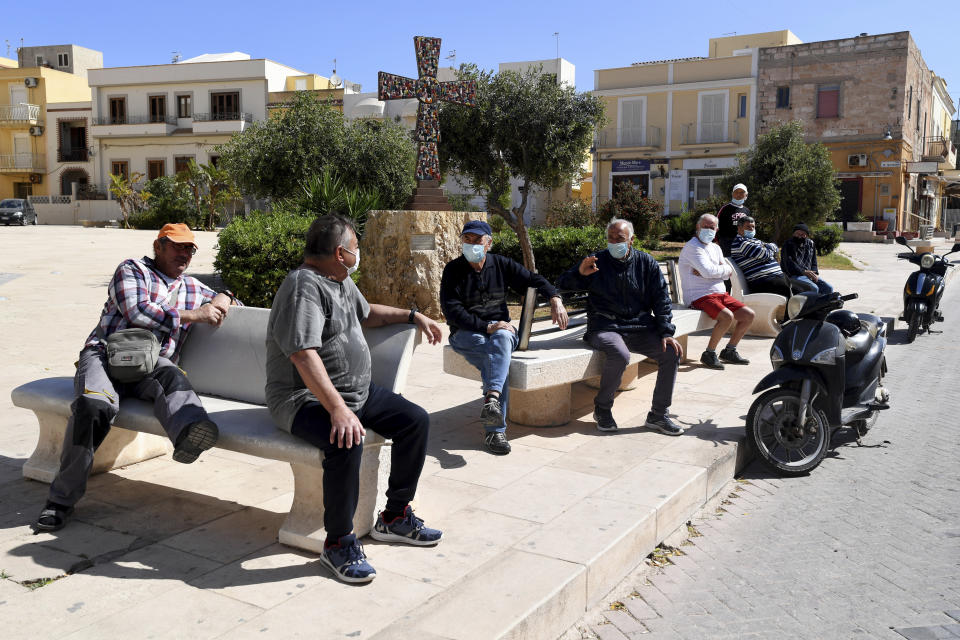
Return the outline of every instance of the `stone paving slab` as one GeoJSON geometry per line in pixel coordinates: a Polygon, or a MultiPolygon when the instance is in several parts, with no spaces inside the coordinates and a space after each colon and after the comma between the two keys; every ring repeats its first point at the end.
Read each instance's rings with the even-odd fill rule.
{"type": "MultiPolygon", "coordinates": [[[[557,637],[674,530],[681,526],[743,465],[742,422],[754,383],[768,370],[769,339],[744,339],[740,349],[753,363],[717,373],[687,362],[681,366],[673,410],[688,432],[676,439],[642,429],[657,368],[642,363],[637,388],[619,395],[613,411],[622,428],[615,436],[596,432],[591,415],[594,389],[574,384],[570,425],[546,429],[511,426],[508,432],[515,452],[500,459],[481,451],[480,390],[476,382],[443,374],[441,349],[424,345],[416,351],[405,395],[431,412],[432,434],[415,507],[428,522],[445,530],[445,543],[434,549],[398,547],[366,541],[367,552],[380,575],[371,585],[357,588],[336,582],[311,554],[281,547],[269,533],[290,504],[293,480],[286,465],[213,450],[187,468],[166,456],[94,477],[72,525],[50,539],[25,533],[45,497],[46,485],[20,479],[17,472],[36,441],[34,415],[10,405],[9,390],[39,376],[70,375],[74,358],[102,307],[106,283],[120,259],[146,254],[154,232],[43,226],[16,236],[0,228],[0,254],[7,258],[3,270],[22,276],[4,283],[0,310],[10,331],[0,335],[0,350],[11,364],[0,372],[0,571],[21,561],[18,571],[33,578],[58,575],[78,561],[87,567],[32,591],[19,584],[19,576],[0,579],[0,623],[12,638],[49,633],[89,637],[143,611],[144,628],[129,637],[154,635],[212,637],[310,637],[339,635],[390,638],[403,634],[424,638],[557,637]],[[160,610],[180,607],[189,614],[167,627],[149,609],[154,601],[160,610]],[[58,318],[31,312],[49,306],[50,295],[58,297],[58,318]],[[59,326],[62,316],[76,319],[74,326],[59,326]]],[[[883,262],[890,246],[850,249],[867,263],[867,271],[824,274],[839,288],[858,286],[864,293],[856,310],[873,310],[898,299],[908,268],[902,274],[883,262]]],[[[191,273],[212,273],[214,234],[201,233],[191,273]]],[[[692,357],[698,358],[707,338],[696,334],[688,342],[692,357]]],[[[615,624],[598,625],[612,638],[615,624]]],[[[704,597],[704,607],[725,606],[704,597]]],[[[756,608],[755,616],[774,615],[756,608]]]]}

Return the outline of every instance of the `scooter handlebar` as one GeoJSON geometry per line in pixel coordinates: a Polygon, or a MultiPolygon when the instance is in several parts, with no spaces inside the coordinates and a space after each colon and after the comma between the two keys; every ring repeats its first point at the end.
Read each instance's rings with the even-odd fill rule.
{"type": "Polygon", "coordinates": [[[853,293],[845,295],[844,295],[840,297],[840,300],[845,301],[856,299],[859,297],[857,293],[853,293]]]}

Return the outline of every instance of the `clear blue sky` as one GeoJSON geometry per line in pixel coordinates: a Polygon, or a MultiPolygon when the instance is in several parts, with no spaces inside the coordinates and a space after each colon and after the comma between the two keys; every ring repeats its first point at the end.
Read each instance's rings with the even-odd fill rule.
{"type": "Polygon", "coordinates": [[[347,2],[261,1],[93,4],[82,5],[54,0],[38,11],[36,2],[5,2],[0,18],[0,55],[5,55],[8,40],[13,58],[21,37],[26,45],[73,43],[103,51],[106,66],[169,63],[172,51],[180,51],[184,57],[237,50],[327,76],[336,57],[339,75],[374,91],[378,69],[406,75],[416,75],[412,37],[416,35],[441,36],[443,56],[456,49],[456,62],[474,62],[484,68],[495,69],[498,62],[554,58],[557,52],[555,32],[559,32],[559,54],[576,65],[578,90],[592,90],[593,69],[628,65],[634,61],[706,55],[708,38],[736,32],[741,34],[790,28],[804,42],[906,30],[911,31],[929,67],[947,80],[955,106],[960,94],[960,44],[956,35],[957,3],[944,0],[915,4],[882,0],[870,3],[811,0],[804,2],[696,2],[670,1],[569,2],[565,0],[450,2],[347,2]]]}

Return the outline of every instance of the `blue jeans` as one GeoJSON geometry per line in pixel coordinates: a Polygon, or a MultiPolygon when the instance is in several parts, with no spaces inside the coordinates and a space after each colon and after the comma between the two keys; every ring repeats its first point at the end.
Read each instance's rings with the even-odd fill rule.
{"type": "Polygon", "coordinates": [[[796,280],[802,281],[818,288],[820,294],[822,295],[832,293],[834,290],[831,285],[821,278],[819,278],[817,282],[813,282],[810,278],[805,275],[801,276],[795,277],[796,280]]]}
{"type": "Polygon", "coordinates": [[[480,371],[484,395],[491,391],[499,391],[503,419],[501,425],[494,427],[486,427],[487,431],[502,432],[506,431],[506,419],[509,396],[509,388],[507,384],[511,355],[518,345],[518,337],[513,331],[499,329],[492,334],[466,331],[461,329],[450,335],[449,341],[452,348],[480,371]]]}

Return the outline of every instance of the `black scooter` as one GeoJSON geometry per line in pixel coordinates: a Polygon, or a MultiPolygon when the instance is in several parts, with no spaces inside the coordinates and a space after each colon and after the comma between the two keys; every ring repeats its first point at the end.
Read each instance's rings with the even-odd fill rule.
{"type": "Polygon", "coordinates": [[[792,476],[809,472],[820,464],[829,447],[832,433],[842,427],[855,428],[859,439],[875,424],[879,411],[889,408],[889,394],[881,382],[887,370],[884,353],[886,342],[886,325],[876,315],[855,313],[842,308],[845,301],[857,298],[857,294],[842,296],[835,292],[830,294],[798,293],[787,302],[787,320],[771,348],[770,357],[774,370],[758,383],[752,393],[764,392],[750,406],[746,428],[748,439],[762,461],[781,475],[792,476]]]}
{"type": "Polygon", "coordinates": [[[945,277],[947,268],[955,266],[946,258],[951,254],[960,251],[960,243],[955,243],[950,252],[941,256],[931,253],[916,253],[903,236],[897,236],[896,242],[909,248],[912,253],[900,253],[897,258],[908,260],[919,267],[918,271],[911,272],[903,291],[904,309],[901,318],[908,326],[907,342],[911,344],[919,333],[931,332],[930,326],[935,322],[944,320],[938,307],[945,288],[945,277]]]}

